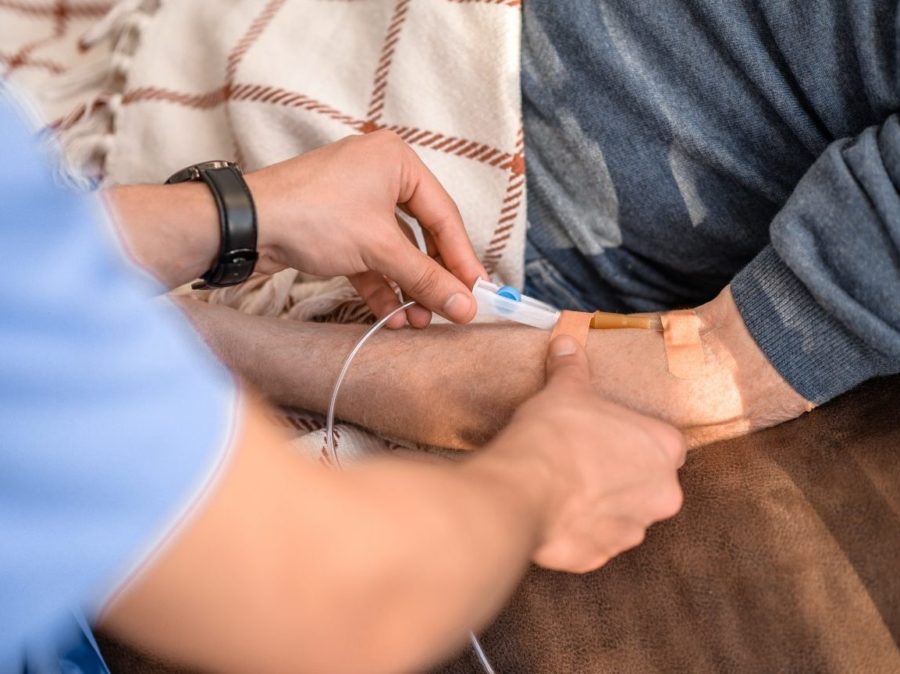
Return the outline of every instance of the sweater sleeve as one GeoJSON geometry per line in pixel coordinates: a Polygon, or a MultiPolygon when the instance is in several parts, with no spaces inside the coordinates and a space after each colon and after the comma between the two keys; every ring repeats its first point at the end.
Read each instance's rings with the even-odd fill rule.
{"type": "Polygon", "coordinates": [[[776,369],[800,395],[819,405],[868,379],[900,372],[900,119],[895,113],[879,126],[868,127],[856,137],[833,142],[807,172],[770,226],[770,243],[732,282],[733,296],[750,333],[776,369]]]}

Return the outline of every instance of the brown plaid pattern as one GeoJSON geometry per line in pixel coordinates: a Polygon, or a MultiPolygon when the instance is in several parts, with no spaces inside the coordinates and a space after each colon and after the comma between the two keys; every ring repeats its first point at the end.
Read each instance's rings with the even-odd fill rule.
{"type": "MultiPolygon", "coordinates": [[[[113,5],[112,0],[0,0],[0,78],[33,94],[42,90],[48,83],[84,61],[87,57],[79,46],[79,38],[90,26],[105,15],[113,5]]],[[[72,99],[49,102],[36,95],[35,100],[46,121],[52,120],[68,111],[76,103],[72,99]]]]}
{"type": "MultiPolygon", "coordinates": [[[[410,28],[410,16],[421,9],[410,0],[377,0],[365,4],[391,5],[389,19],[380,38],[377,61],[372,74],[365,111],[346,111],[326,100],[283,86],[242,80],[241,65],[250,52],[288,5],[316,5],[290,0],[270,0],[261,4],[246,0],[242,4],[259,6],[229,50],[219,83],[202,91],[183,90],[160,82],[127,87],[122,93],[121,105],[164,104],[209,111],[243,102],[323,116],[345,127],[347,132],[369,132],[386,127],[415,147],[458,157],[496,169],[506,177],[503,198],[497,205],[490,237],[478,243],[483,261],[490,272],[497,272],[517,226],[523,224],[524,194],[524,154],[520,127],[512,143],[502,145],[421,124],[400,123],[384,113],[392,85],[391,74],[397,52],[410,28]]],[[[105,15],[114,3],[106,0],[0,0],[0,66],[4,77],[32,92],[41,92],[51,81],[94,56],[78,45],[80,36],[90,25],[105,15]]],[[[102,93],[77,106],[71,98],[55,104],[37,97],[48,123],[63,133],[108,104],[113,92],[102,93]]],[[[489,8],[497,12],[517,13],[521,0],[419,0],[423,3],[489,8]]],[[[234,159],[248,163],[240,141],[228,148],[234,159]]],[[[116,182],[128,177],[111,176],[116,182]]],[[[342,0],[341,4],[355,4],[342,0]]]]}
{"type": "MultiPolygon", "coordinates": [[[[155,141],[163,132],[160,114],[169,116],[168,128],[178,125],[174,120],[202,119],[195,114],[205,110],[232,128],[239,126],[237,112],[255,106],[255,120],[288,119],[299,126],[315,128],[316,140],[333,140],[347,133],[366,133],[389,128],[415,148],[429,151],[422,156],[443,181],[446,170],[438,159],[428,161],[436,153],[466,160],[466,164],[488,167],[496,186],[492,216],[485,213],[487,205],[463,210],[474,241],[487,268],[515,282],[521,280],[509,269],[521,267],[518,262],[504,269],[503,261],[524,222],[524,153],[517,109],[512,111],[518,126],[505,134],[468,135],[451,123],[444,125],[399,109],[395,92],[399,86],[408,90],[416,86],[397,73],[398,62],[410,70],[410,41],[422,35],[426,28],[437,36],[436,20],[459,13],[473,14],[465,25],[473,25],[476,14],[500,25],[505,21],[518,26],[518,3],[489,0],[376,0],[372,2],[328,2],[305,0],[275,0],[246,2],[242,30],[234,32],[216,57],[222,62],[218,77],[205,79],[203,87],[156,74],[147,64],[138,77],[133,71],[122,95],[124,126],[129,127],[128,118],[140,119],[135,136],[147,140],[148,127],[155,141]],[[289,78],[274,77],[265,70],[274,67],[266,51],[290,38],[287,27],[308,13],[315,16],[324,12],[366,13],[373,19],[364,32],[374,40],[378,21],[377,48],[349,46],[355,57],[350,67],[359,70],[366,59],[372,59],[369,80],[353,82],[353,96],[326,96],[320,87],[303,89],[289,78]],[[162,106],[192,109],[181,116],[161,111],[162,106]],[[353,98],[352,108],[341,99],[353,98]]],[[[221,150],[252,168],[271,158],[255,151],[238,130],[230,143],[220,142],[221,150]]],[[[107,167],[112,180],[155,179],[184,159],[174,160],[156,175],[132,175],[114,155],[107,167]]],[[[454,191],[453,178],[444,181],[457,201],[465,202],[465,186],[454,191]]],[[[424,75],[432,88],[444,74],[430,71],[424,75]]],[[[302,70],[303,48],[297,49],[298,68],[302,70]]],[[[452,171],[458,174],[470,170],[457,164],[452,171]]],[[[521,235],[513,252],[521,255],[521,235]]],[[[129,143],[127,152],[132,156],[136,148],[129,143]]],[[[519,100],[510,94],[509,101],[517,106],[519,100]]],[[[357,36],[360,31],[348,28],[348,34],[357,36]]],[[[308,149],[321,141],[296,148],[308,149]]],[[[142,47],[136,57],[136,69],[140,60],[142,47]]],[[[326,71],[321,79],[334,76],[326,71]]]]}
{"type": "MultiPolygon", "coordinates": [[[[249,169],[266,165],[351,134],[391,129],[413,147],[457,201],[477,252],[490,272],[505,283],[520,285],[522,276],[526,197],[518,78],[519,0],[165,0],[135,9],[147,17],[136,42],[112,55],[125,65],[121,78],[76,106],[46,114],[68,150],[76,139],[84,156],[101,157],[107,183],[157,182],[184,165],[209,158],[236,159],[249,169]],[[96,152],[84,152],[84,142],[97,142],[96,152]]],[[[100,48],[79,49],[79,37],[111,6],[101,1],[0,0],[0,17],[16,16],[17,28],[0,27],[0,51],[13,77],[38,72],[23,85],[38,94],[56,79],[77,75],[82,62],[96,60],[100,48]],[[40,58],[54,62],[54,67],[35,65],[40,58]]],[[[212,293],[207,299],[255,312],[288,315],[296,318],[365,319],[365,308],[343,296],[324,314],[306,315],[293,300],[292,278],[256,282],[236,291],[212,293]]],[[[321,457],[320,419],[299,411],[290,416],[304,451],[321,457]]],[[[367,452],[375,445],[390,450],[390,445],[356,428],[340,426],[342,453],[367,452]]]]}

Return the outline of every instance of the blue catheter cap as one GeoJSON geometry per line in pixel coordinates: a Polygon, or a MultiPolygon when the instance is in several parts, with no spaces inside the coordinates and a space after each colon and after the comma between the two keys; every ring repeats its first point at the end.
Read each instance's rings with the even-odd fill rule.
{"type": "Polygon", "coordinates": [[[522,296],[519,290],[511,286],[506,285],[501,287],[497,290],[497,295],[501,296],[513,301],[520,302],[522,301],[522,296]]]}

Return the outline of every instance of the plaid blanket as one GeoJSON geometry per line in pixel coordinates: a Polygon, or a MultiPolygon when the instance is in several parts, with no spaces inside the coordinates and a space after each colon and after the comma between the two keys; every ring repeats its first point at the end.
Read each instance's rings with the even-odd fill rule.
{"type": "MultiPolygon", "coordinates": [[[[106,185],[161,181],[183,166],[206,159],[232,159],[251,171],[348,135],[388,128],[407,140],[457,201],[477,253],[499,283],[522,284],[525,224],[525,184],[519,86],[520,0],[122,0],[112,5],[97,2],[0,0],[0,52],[17,82],[34,94],[51,128],[57,132],[73,171],[106,185]]],[[[250,313],[295,319],[364,322],[372,317],[345,279],[323,281],[287,269],[272,277],[258,276],[242,286],[203,293],[198,297],[250,313]]],[[[294,411],[284,419],[297,431],[300,448],[320,456],[322,447],[322,418],[294,411]]],[[[338,427],[342,456],[365,454],[394,446],[351,426],[338,427]]]]}
{"type": "Polygon", "coordinates": [[[98,44],[90,43],[83,38],[91,38],[91,30],[109,14],[114,4],[108,0],[0,0],[0,78],[31,94],[37,110],[45,123],[54,128],[62,123],[63,117],[73,110],[81,108],[100,88],[96,85],[79,86],[68,90],[48,91],[52,83],[58,82],[75,71],[85,74],[96,68],[96,64],[108,62],[112,50],[108,40],[98,44]]]}

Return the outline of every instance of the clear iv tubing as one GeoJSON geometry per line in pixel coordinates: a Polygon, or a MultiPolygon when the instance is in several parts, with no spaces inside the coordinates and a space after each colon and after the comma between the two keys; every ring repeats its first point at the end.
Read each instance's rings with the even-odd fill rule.
{"type": "MultiPolygon", "coordinates": [[[[358,342],[345,359],[335,384],[328,408],[326,430],[326,444],[330,457],[338,468],[342,467],[334,442],[334,421],[337,398],[344,380],[355,357],[370,338],[374,335],[395,315],[413,306],[415,302],[409,301],[396,308],[373,325],[358,342]]],[[[485,674],[496,674],[492,667],[476,635],[471,631],[469,635],[473,651],[485,674]]]]}
{"type": "Polygon", "coordinates": [[[358,353],[371,337],[375,334],[395,315],[413,306],[415,302],[409,301],[396,308],[373,325],[359,341],[345,359],[332,392],[327,415],[326,434],[326,444],[330,457],[337,467],[342,467],[334,442],[334,421],[336,405],[340,389],[354,359],[358,353]]]}
{"type": "Polygon", "coordinates": [[[476,635],[472,632],[470,632],[470,640],[473,652],[474,652],[479,663],[486,674],[495,674],[495,671],[489,661],[476,635]]]}

